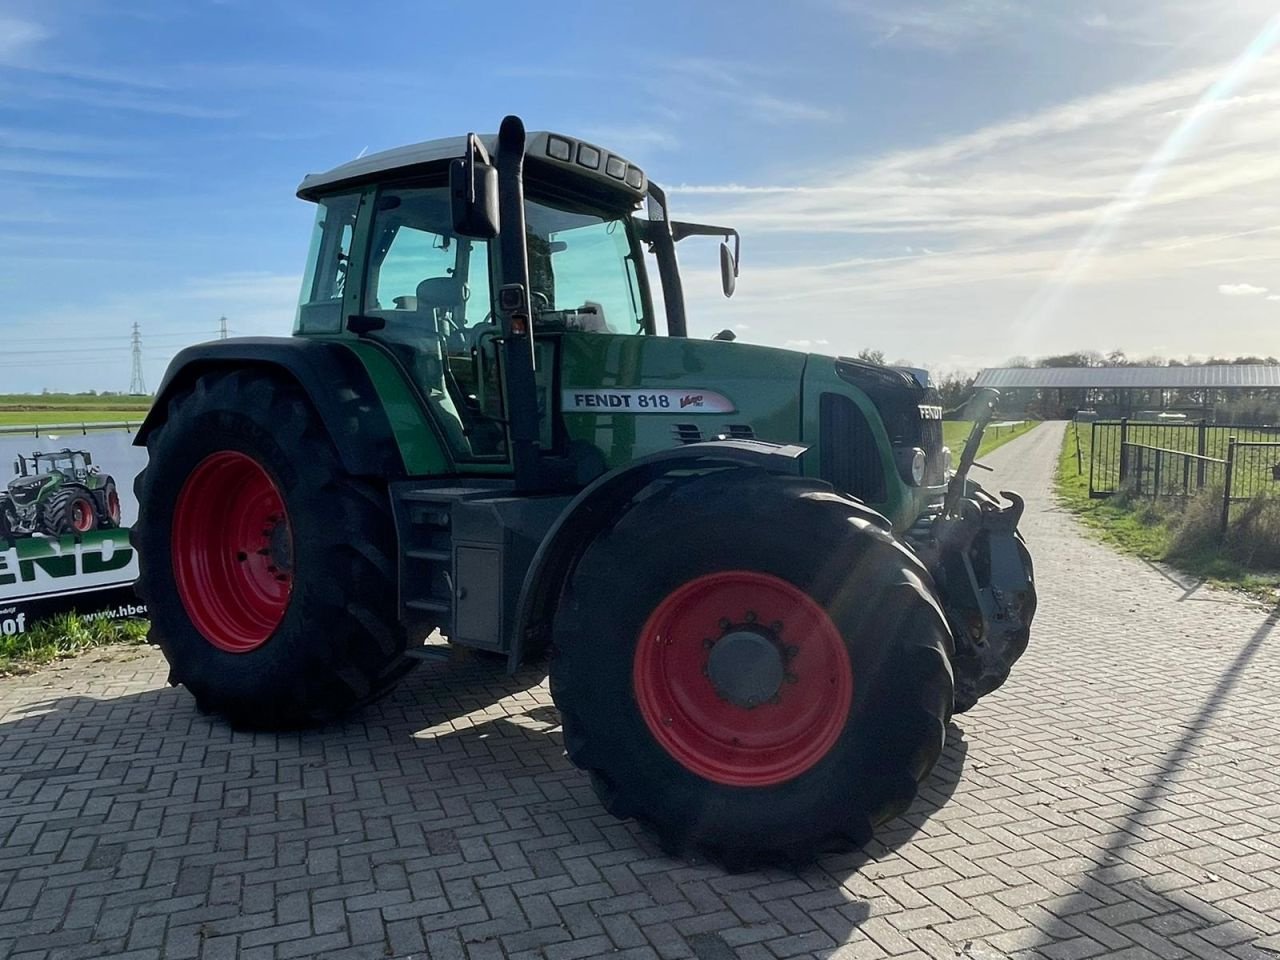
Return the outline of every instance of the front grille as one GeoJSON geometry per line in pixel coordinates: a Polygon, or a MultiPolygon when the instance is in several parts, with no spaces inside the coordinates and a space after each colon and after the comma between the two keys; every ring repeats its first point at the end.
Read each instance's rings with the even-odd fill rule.
{"type": "Polygon", "coordinates": [[[10,488],[9,492],[11,498],[16,505],[27,505],[35,501],[43,485],[42,483],[37,483],[20,486],[10,488]]]}
{"type": "Polygon", "coordinates": [[[839,490],[869,503],[882,503],[887,497],[883,466],[872,429],[866,418],[851,398],[839,394],[823,393],[820,399],[820,475],[839,490]]]}

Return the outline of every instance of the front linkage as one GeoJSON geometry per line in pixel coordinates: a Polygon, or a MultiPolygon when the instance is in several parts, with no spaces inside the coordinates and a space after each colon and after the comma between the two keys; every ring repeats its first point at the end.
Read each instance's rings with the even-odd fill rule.
{"type": "Polygon", "coordinates": [[[1017,528],[1025,507],[1022,498],[1010,492],[1000,491],[1007,505],[967,479],[983,435],[994,410],[996,391],[986,391],[980,400],[981,408],[940,512],[934,518],[923,541],[917,547],[933,575],[954,637],[955,713],[968,711],[981,697],[999,687],[1026,648],[1037,601],[1031,557],[1017,528]]]}

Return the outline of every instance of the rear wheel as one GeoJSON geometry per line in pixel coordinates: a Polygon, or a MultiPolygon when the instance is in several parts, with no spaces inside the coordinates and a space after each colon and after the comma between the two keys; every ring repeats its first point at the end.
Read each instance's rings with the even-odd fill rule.
{"type": "Polygon", "coordinates": [[[808,857],[833,841],[864,843],[874,826],[906,809],[941,752],[952,704],[951,638],[922,565],[879,526],[877,515],[806,480],[746,474],[691,481],[641,501],[586,549],[567,585],[555,620],[551,680],[570,759],[590,773],[598,794],[611,813],[646,820],[672,853],[698,849],[734,867],[771,859],[808,857]]]}
{"type": "Polygon", "coordinates": [[[45,531],[51,535],[81,534],[93,531],[98,527],[98,518],[96,508],[91,495],[83,489],[73,487],[62,489],[55,493],[43,507],[42,520],[45,531]]]}
{"type": "Polygon", "coordinates": [[[136,482],[140,515],[130,534],[140,558],[139,592],[148,603],[152,637],[170,661],[171,682],[186,685],[202,708],[249,727],[289,727],[322,721],[369,702],[390,688],[415,663],[405,655],[406,637],[396,618],[395,536],[385,491],[344,473],[332,444],[297,387],[253,372],[207,373],[169,400],[167,420],[148,436],[149,463],[136,482]]]}
{"type": "Polygon", "coordinates": [[[103,487],[94,493],[102,526],[119,527],[122,519],[121,506],[117,488],[114,479],[108,477],[103,487]]]}

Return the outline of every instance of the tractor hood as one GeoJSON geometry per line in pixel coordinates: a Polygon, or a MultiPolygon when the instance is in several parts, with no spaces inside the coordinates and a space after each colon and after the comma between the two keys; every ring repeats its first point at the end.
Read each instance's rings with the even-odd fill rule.
{"type": "Polygon", "coordinates": [[[10,482],[8,488],[11,498],[18,504],[27,504],[36,498],[41,490],[52,478],[45,476],[34,476],[14,479],[10,482]]]}

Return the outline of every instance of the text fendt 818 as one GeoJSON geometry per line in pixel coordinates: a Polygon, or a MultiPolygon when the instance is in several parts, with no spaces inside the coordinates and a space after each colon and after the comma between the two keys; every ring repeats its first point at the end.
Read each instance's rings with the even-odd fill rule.
{"type": "Polygon", "coordinates": [[[808,856],[833,844],[865,842],[874,825],[906,809],[941,752],[949,718],[1001,684],[1025,647],[1036,600],[1030,558],[1016,529],[1022,501],[991,497],[966,478],[982,428],[979,424],[953,471],[942,443],[941,410],[923,372],[688,335],[675,244],[691,235],[725,236],[720,252],[726,294],[738,271],[735,231],[672,220],[664,192],[625,158],[573,137],[534,132],[508,116],[497,135],[439,140],[364,157],[303,181],[298,194],[319,207],[293,338],[231,339],[187,348],[174,359],[139,438],[150,458],[136,485],[141,516],[133,532],[154,639],[200,706],[242,726],[275,727],[318,722],[378,698],[422,657],[424,638],[438,629],[451,643],[507,655],[511,665],[546,654],[568,758],[587,773],[609,812],[646,821],[669,851],[696,850],[730,864],[808,856]],[[660,289],[665,335],[649,287],[660,289]]]}

